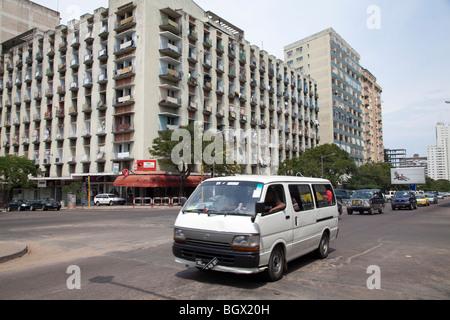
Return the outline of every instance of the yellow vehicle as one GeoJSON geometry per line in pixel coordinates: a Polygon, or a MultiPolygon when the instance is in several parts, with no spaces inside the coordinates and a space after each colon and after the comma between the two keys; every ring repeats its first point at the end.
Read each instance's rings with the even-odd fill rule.
{"type": "Polygon", "coordinates": [[[417,203],[417,205],[425,206],[429,206],[430,204],[429,198],[425,195],[416,195],[417,203]]]}

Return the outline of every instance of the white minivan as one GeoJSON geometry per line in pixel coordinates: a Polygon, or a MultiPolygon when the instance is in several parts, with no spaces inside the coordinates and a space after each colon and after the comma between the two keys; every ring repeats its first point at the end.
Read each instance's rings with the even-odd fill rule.
{"type": "Polygon", "coordinates": [[[269,280],[276,281],[282,278],[288,262],[315,250],[320,258],[327,258],[330,242],[338,236],[338,208],[332,185],[328,180],[313,178],[274,176],[236,176],[209,179],[200,184],[184,205],[177,217],[174,227],[174,235],[173,252],[176,262],[189,266],[194,266],[202,269],[247,274],[265,271],[269,280]]]}

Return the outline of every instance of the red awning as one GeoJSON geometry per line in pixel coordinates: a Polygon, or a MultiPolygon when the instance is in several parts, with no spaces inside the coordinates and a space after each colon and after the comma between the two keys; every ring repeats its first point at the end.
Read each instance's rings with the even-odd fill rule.
{"type": "MultiPolygon", "coordinates": [[[[113,186],[132,187],[179,187],[181,184],[181,176],[169,175],[155,175],[134,174],[126,176],[121,176],[116,179],[113,186]]],[[[191,176],[186,179],[185,187],[196,187],[200,184],[201,180],[201,176],[191,176]]]]}

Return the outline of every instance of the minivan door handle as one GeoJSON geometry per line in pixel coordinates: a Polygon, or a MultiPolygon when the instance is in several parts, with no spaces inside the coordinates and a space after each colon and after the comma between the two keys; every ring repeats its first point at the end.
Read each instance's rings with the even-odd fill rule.
{"type": "Polygon", "coordinates": [[[289,220],[290,218],[290,216],[288,214],[285,218],[287,219],[285,220],[289,220]]]}

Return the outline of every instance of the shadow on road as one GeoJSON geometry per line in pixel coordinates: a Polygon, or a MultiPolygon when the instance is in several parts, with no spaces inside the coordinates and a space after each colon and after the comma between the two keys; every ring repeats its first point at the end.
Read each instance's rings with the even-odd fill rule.
{"type": "Polygon", "coordinates": [[[98,276],[90,279],[88,280],[92,283],[105,284],[111,284],[119,286],[125,288],[142,292],[146,294],[150,294],[166,300],[176,300],[171,297],[165,296],[152,291],[150,291],[139,288],[124,284],[120,283],[114,281],[114,276],[98,276]]]}

